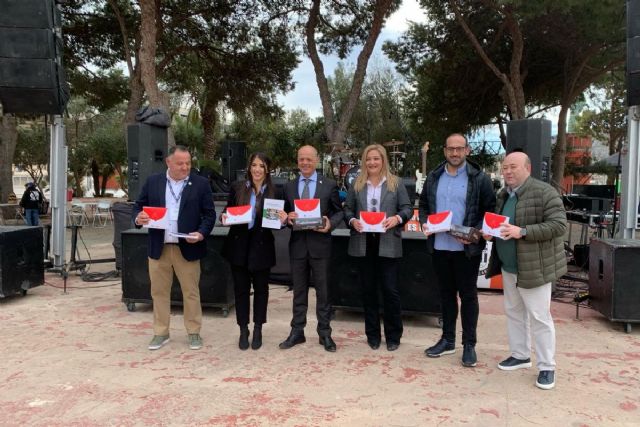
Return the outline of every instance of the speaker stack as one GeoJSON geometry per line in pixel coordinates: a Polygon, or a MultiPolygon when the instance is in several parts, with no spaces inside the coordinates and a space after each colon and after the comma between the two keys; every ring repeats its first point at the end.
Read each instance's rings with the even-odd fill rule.
{"type": "Polygon", "coordinates": [[[5,113],[62,114],[69,97],[69,92],[65,79],[61,56],[62,50],[62,41],[60,37],[60,15],[54,0],[0,0],[0,99],[5,113]]]}
{"type": "Polygon", "coordinates": [[[222,175],[227,181],[231,183],[241,178],[243,169],[246,169],[247,161],[247,155],[246,144],[241,141],[222,141],[222,175]]]}
{"type": "Polygon", "coordinates": [[[128,192],[130,200],[136,200],[144,183],[149,176],[156,173],[164,172],[166,169],[165,159],[168,152],[168,136],[167,129],[142,123],[136,123],[128,126],[127,131],[128,173],[128,192]]]}
{"type": "Polygon", "coordinates": [[[44,284],[43,243],[42,227],[4,226],[0,228],[0,299],[20,293],[24,295],[29,289],[44,284]]]}
{"type": "Polygon", "coordinates": [[[531,161],[531,175],[545,182],[550,182],[551,131],[551,121],[543,119],[526,119],[522,120],[512,120],[507,123],[507,152],[516,151],[522,151],[528,154],[531,161]]]}
{"type": "Polygon", "coordinates": [[[628,106],[633,106],[640,105],[640,0],[627,0],[627,92],[627,102],[628,106]]]}

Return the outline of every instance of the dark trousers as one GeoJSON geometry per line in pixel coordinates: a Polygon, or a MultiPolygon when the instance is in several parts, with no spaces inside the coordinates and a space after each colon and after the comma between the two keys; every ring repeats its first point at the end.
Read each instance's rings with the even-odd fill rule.
{"type": "Polygon", "coordinates": [[[447,251],[435,250],[433,256],[433,263],[440,287],[442,308],[443,330],[442,337],[450,342],[455,342],[456,336],[456,325],[458,313],[458,294],[461,302],[460,306],[462,329],[462,343],[475,345],[477,340],[476,334],[479,311],[477,288],[477,281],[481,255],[468,258],[463,251],[447,251]]]}
{"type": "Polygon", "coordinates": [[[328,278],[329,258],[312,258],[308,256],[301,259],[291,258],[291,265],[293,288],[293,317],[291,323],[292,330],[301,333],[305,328],[307,321],[308,299],[309,284],[311,275],[313,275],[313,282],[316,293],[316,301],[317,331],[318,335],[322,337],[331,335],[330,319],[331,313],[331,306],[328,296],[328,278]]]}
{"type": "Polygon", "coordinates": [[[366,248],[366,255],[359,258],[359,264],[363,302],[365,317],[365,332],[368,340],[380,341],[381,337],[379,299],[378,282],[381,282],[383,301],[383,318],[385,339],[387,343],[399,343],[403,332],[403,327],[401,313],[401,305],[399,293],[397,286],[399,270],[399,259],[382,257],[379,256],[379,235],[375,233],[367,233],[366,248]]]}
{"type": "Polygon", "coordinates": [[[270,269],[251,271],[244,267],[232,266],[232,272],[234,283],[235,305],[237,322],[241,327],[248,326],[250,317],[250,293],[252,282],[254,291],[253,304],[253,316],[254,324],[261,325],[267,321],[267,309],[269,294],[269,289],[268,285],[269,279],[270,269]]]}

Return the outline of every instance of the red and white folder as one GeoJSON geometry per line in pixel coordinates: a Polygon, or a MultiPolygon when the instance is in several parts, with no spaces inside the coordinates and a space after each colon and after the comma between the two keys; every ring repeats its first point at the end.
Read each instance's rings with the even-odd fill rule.
{"type": "Polygon", "coordinates": [[[500,233],[501,229],[501,224],[509,221],[509,217],[489,212],[487,212],[484,217],[482,229],[482,233],[489,235],[499,238],[502,238],[500,233]]]}
{"type": "Polygon", "coordinates": [[[148,223],[142,227],[148,228],[161,229],[165,229],[165,230],[169,228],[168,215],[168,211],[166,207],[157,207],[143,206],[143,211],[148,215],[150,219],[148,223]]]}
{"type": "Polygon", "coordinates": [[[449,231],[451,229],[452,219],[452,211],[443,211],[441,212],[435,213],[428,216],[427,221],[427,231],[431,233],[436,233],[449,231]]]}
{"type": "Polygon", "coordinates": [[[226,212],[226,217],[224,225],[228,225],[249,224],[252,218],[252,214],[251,205],[243,205],[239,206],[227,207],[226,212]]]}
{"type": "Polygon", "coordinates": [[[320,203],[320,199],[296,199],[294,201],[295,211],[300,219],[312,219],[321,218],[320,203]]]}
{"type": "Polygon", "coordinates": [[[378,212],[360,211],[360,220],[363,227],[362,232],[367,232],[384,233],[385,230],[382,224],[386,217],[386,212],[378,212]]]}

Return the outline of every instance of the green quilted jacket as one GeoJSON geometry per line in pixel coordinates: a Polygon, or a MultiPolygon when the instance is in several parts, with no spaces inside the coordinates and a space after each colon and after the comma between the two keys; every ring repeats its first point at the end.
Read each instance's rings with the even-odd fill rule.
{"type": "MultiPolygon", "coordinates": [[[[518,275],[518,286],[524,288],[534,288],[550,282],[554,282],[568,270],[564,248],[564,239],[567,229],[566,213],[560,196],[554,188],[548,184],[534,178],[530,176],[516,192],[517,196],[516,213],[513,223],[520,227],[526,227],[527,236],[516,241],[518,275]]],[[[501,263],[494,243],[487,273],[487,278],[501,273],[501,263]]],[[[496,212],[500,214],[509,192],[504,189],[498,194],[496,212]]]]}

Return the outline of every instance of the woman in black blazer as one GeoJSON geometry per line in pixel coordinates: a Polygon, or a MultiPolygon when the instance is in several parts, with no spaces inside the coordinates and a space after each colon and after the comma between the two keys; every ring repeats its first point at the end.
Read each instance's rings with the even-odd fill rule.
{"type": "Polygon", "coordinates": [[[394,351],[399,347],[403,329],[401,314],[401,304],[397,285],[402,247],[401,229],[404,223],[412,217],[412,210],[407,191],[400,179],[391,173],[385,147],[375,144],[365,147],[362,157],[360,174],[349,191],[344,205],[345,219],[351,231],[348,249],[348,254],[358,260],[365,318],[365,331],[369,346],[373,349],[378,349],[381,341],[381,334],[378,295],[378,281],[382,288],[384,312],[384,328],[387,350],[394,351]],[[384,212],[386,218],[382,223],[385,233],[362,232],[364,225],[360,219],[362,211],[369,212],[384,212]]]}
{"type": "MultiPolygon", "coordinates": [[[[264,153],[254,153],[250,158],[248,164],[248,179],[234,183],[230,192],[227,207],[221,217],[224,225],[227,217],[226,211],[228,207],[251,205],[252,219],[250,224],[231,225],[223,247],[223,256],[230,262],[234,284],[235,301],[237,322],[240,328],[239,347],[243,351],[249,348],[249,334],[250,292],[252,282],[254,291],[254,328],[251,346],[255,351],[262,346],[262,324],[266,322],[268,298],[268,283],[271,267],[276,264],[274,239],[271,229],[261,227],[264,198],[275,198],[275,191],[269,172],[271,165],[269,158],[264,153]]],[[[286,221],[286,212],[278,211],[281,222],[286,221]]]]}

